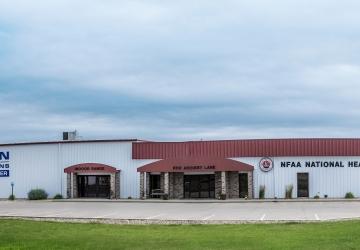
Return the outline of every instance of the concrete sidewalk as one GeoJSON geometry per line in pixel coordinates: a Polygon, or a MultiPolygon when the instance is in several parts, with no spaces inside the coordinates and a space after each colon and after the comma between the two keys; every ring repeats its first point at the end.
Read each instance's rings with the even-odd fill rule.
{"type": "Polygon", "coordinates": [[[62,202],[42,201],[27,201],[0,201],[0,217],[5,218],[30,218],[40,220],[51,220],[68,221],[89,222],[139,224],[190,224],[255,223],[294,222],[312,222],[355,219],[360,218],[360,202],[340,202],[342,201],[331,202],[261,202],[148,202],[139,201],[133,202],[102,202],[98,201],[94,202],[89,200],[87,202],[69,201],[62,202]]]}

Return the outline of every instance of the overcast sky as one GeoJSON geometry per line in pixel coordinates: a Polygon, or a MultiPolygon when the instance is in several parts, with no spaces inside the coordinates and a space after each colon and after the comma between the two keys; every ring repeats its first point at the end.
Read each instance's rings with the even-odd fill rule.
{"type": "Polygon", "coordinates": [[[107,138],[137,138],[151,140],[177,140],[306,137],[360,137],[360,1],[304,0],[195,1],[79,0],[0,0],[0,142],[5,142],[59,139],[62,131],[77,129],[84,139],[107,138]]]}

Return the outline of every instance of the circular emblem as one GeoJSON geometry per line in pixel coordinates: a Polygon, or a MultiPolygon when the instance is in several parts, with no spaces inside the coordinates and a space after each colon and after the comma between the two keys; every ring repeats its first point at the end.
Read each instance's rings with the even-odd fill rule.
{"type": "Polygon", "coordinates": [[[262,171],[267,172],[271,171],[273,168],[273,163],[272,159],[265,157],[267,158],[262,158],[259,163],[259,166],[262,171]]]}

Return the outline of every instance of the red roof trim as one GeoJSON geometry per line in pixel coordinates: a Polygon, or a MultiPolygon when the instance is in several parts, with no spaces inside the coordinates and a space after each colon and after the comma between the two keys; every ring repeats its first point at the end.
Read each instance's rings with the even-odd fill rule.
{"type": "Polygon", "coordinates": [[[195,157],[216,157],[223,158],[246,157],[266,157],[303,156],[360,156],[360,139],[256,139],[254,140],[201,141],[183,142],[143,142],[133,143],[132,149],[133,159],[163,159],[172,158],[195,157]]]}
{"type": "Polygon", "coordinates": [[[254,167],[250,165],[237,161],[231,159],[215,158],[180,158],[176,159],[168,159],[162,160],[145,165],[137,169],[138,172],[206,172],[229,171],[253,171],[254,167]]]}
{"type": "Polygon", "coordinates": [[[108,165],[97,163],[80,163],[82,164],[77,164],[66,168],[64,169],[64,173],[87,173],[92,172],[111,173],[116,173],[118,170],[115,168],[108,165]]]}

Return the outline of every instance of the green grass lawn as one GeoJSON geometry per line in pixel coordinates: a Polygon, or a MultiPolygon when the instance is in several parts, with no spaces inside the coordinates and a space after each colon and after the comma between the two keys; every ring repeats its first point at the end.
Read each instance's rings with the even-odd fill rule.
{"type": "Polygon", "coordinates": [[[44,222],[14,220],[0,220],[0,249],[7,249],[360,249],[360,221],[353,221],[330,223],[292,224],[257,224],[235,225],[154,225],[120,225],[86,224],[44,222]]]}

